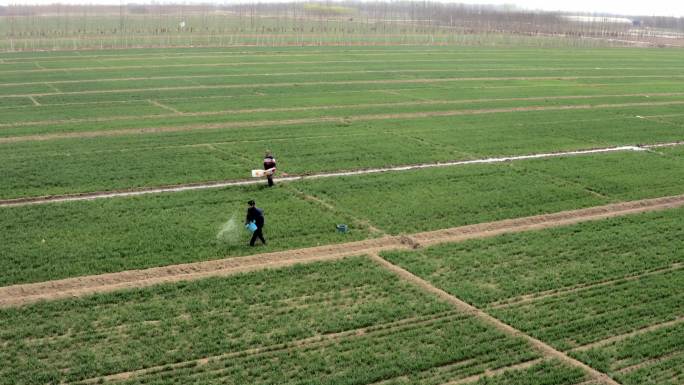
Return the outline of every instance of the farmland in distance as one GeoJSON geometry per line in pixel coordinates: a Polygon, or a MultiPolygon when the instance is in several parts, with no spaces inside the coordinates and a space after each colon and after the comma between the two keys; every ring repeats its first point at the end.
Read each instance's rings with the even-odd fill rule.
{"type": "Polygon", "coordinates": [[[674,49],[493,47],[381,45],[377,46],[235,47],[18,52],[0,52],[0,301],[0,384],[92,383],[153,384],[549,384],[682,384],[682,243],[684,188],[684,52],[674,49]],[[250,248],[242,222],[249,198],[265,209],[267,245],[250,248]],[[279,173],[272,189],[249,177],[268,149],[276,155],[279,173]],[[348,224],[349,233],[336,232],[337,224],[348,224]]]}

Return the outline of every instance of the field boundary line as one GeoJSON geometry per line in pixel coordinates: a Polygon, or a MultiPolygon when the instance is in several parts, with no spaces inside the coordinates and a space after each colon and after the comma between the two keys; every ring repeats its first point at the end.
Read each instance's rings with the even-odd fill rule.
{"type": "Polygon", "coordinates": [[[663,143],[651,144],[641,145],[640,147],[644,148],[645,149],[666,148],[671,147],[676,147],[682,145],[684,145],[684,141],[675,141],[677,142],[663,143]]]}
{"type": "Polygon", "coordinates": [[[612,385],[621,385],[606,374],[605,374],[573,358],[538,339],[531,336],[494,317],[482,310],[437,287],[425,280],[407,270],[395,265],[376,254],[370,254],[370,258],[386,269],[394,273],[401,278],[411,283],[427,292],[437,296],[451,304],[458,309],[466,313],[471,314],[487,324],[510,336],[524,339],[544,355],[551,358],[555,358],[570,365],[581,369],[591,377],[605,384],[612,385]]]}
{"type": "Polygon", "coordinates": [[[522,370],[527,369],[541,363],[546,360],[542,358],[538,358],[540,359],[535,359],[524,362],[511,365],[492,370],[491,369],[487,369],[482,373],[463,378],[464,379],[455,380],[440,384],[443,385],[463,385],[472,383],[476,382],[485,377],[489,377],[498,375],[503,373],[507,371],[516,370],[522,370]]]}
{"type": "Polygon", "coordinates": [[[659,363],[684,354],[684,352],[680,351],[676,351],[664,355],[659,357],[652,358],[645,361],[616,370],[615,372],[621,374],[629,373],[633,371],[638,370],[647,366],[659,363]]]}
{"type": "Polygon", "coordinates": [[[589,380],[576,384],[573,385],[595,385],[600,383],[600,382],[594,379],[589,379],[589,380]]]}
{"type": "MultiPolygon", "coordinates": [[[[684,95],[684,93],[668,93],[609,95],[587,95],[509,98],[492,98],[449,100],[418,98],[389,90],[371,90],[375,92],[388,93],[408,98],[413,98],[418,100],[401,102],[329,105],[290,107],[256,108],[221,110],[215,111],[183,112],[162,103],[156,100],[146,99],[148,103],[184,117],[228,116],[233,115],[260,113],[321,111],[363,108],[413,106],[440,106],[476,103],[531,101],[566,100],[584,100],[611,97],[641,97],[660,96],[664,97],[684,95]]],[[[0,128],[6,128],[74,123],[95,123],[158,118],[175,115],[144,114],[146,115],[112,116],[107,116],[91,118],[83,118],[48,120],[25,121],[10,123],[0,123],[0,128]]],[[[517,108],[539,108],[548,106],[527,106],[517,108]]],[[[677,103],[680,101],[665,101],[661,103],[677,103]]],[[[48,104],[47,107],[58,106],[60,104],[48,104]]],[[[28,96],[30,100],[35,100],[34,96],[28,96]]],[[[480,111],[478,110],[458,110],[462,111],[480,111]]],[[[180,97],[176,100],[185,100],[180,97]]],[[[646,120],[648,117],[639,117],[646,120]]],[[[562,106],[551,106],[557,108],[562,106]]]]}
{"type": "MultiPolygon", "coordinates": [[[[133,59],[137,60],[142,59],[169,59],[174,57],[183,58],[215,58],[224,59],[230,57],[251,56],[255,53],[245,50],[237,51],[229,51],[228,49],[236,47],[226,46],[207,46],[206,48],[218,49],[217,50],[188,55],[183,52],[145,53],[127,53],[123,55],[95,54],[88,54],[84,55],[80,52],[91,52],[102,51],[98,48],[84,48],[77,51],[70,49],[62,50],[58,49],[54,50],[31,50],[32,53],[56,52],[63,53],[74,53],[77,55],[37,56],[4,58],[6,64],[21,64],[28,61],[40,60],[44,62],[58,61],[81,60],[86,58],[91,59],[100,59],[110,61],[125,61],[133,59]]],[[[291,54],[288,52],[277,52],[264,55],[259,55],[259,57],[298,56],[308,56],[305,54],[291,54]]],[[[427,49],[417,53],[448,53],[448,51],[427,49]]],[[[416,51],[399,49],[390,51],[399,54],[412,53],[416,51]]],[[[386,52],[382,50],[370,49],[359,52],[365,53],[365,52],[378,54],[386,52]]],[[[330,52],[323,50],[307,50],[307,54],[312,55],[319,53],[325,53],[330,52]]],[[[108,51],[123,51],[128,50],[125,48],[108,48],[108,51]]],[[[502,51],[506,53],[510,53],[510,51],[502,51]]],[[[3,53],[11,53],[7,51],[3,53]]]]}
{"type": "MultiPolygon", "coordinates": [[[[199,63],[175,64],[166,64],[152,63],[148,65],[94,66],[85,67],[47,68],[0,70],[0,74],[44,73],[55,72],[59,73],[67,70],[81,72],[139,69],[180,68],[195,67],[201,67],[205,68],[216,67],[259,66],[277,66],[301,64],[305,65],[312,64],[357,64],[362,63],[366,64],[405,63],[451,63],[455,62],[464,63],[478,62],[478,59],[455,58],[401,59],[384,60],[372,58],[370,60],[348,59],[326,60],[300,60],[278,61],[267,60],[263,61],[237,62],[199,63]]],[[[284,58],[314,56],[314,54],[290,54],[284,55],[270,55],[276,58],[280,56],[284,58]]],[[[504,60],[488,58],[487,61],[498,63],[504,63],[504,60]]],[[[367,56],[387,56],[389,53],[379,53],[372,55],[364,55],[367,56]]],[[[567,61],[564,59],[551,59],[555,62],[567,61]]],[[[268,56],[264,55],[259,58],[265,58],[268,56]]],[[[395,55],[402,55],[405,53],[398,53],[395,55]]],[[[4,63],[7,64],[20,64],[18,63],[4,63]]],[[[123,57],[120,61],[127,60],[123,57]]]]}
{"type": "Polygon", "coordinates": [[[42,82],[43,84],[54,91],[58,93],[59,93],[63,92],[53,84],[49,82],[42,82]]]}
{"type": "MultiPolygon", "coordinates": [[[[165,110],[173,112],[176,115],[184,115],[184,113],[174,108],[161,103],[155,100],[149,99],[147,99],[147,102],[152,105],[160,108],[165,110]]],[[[132,119],[149,117],[154,115],[145,115],[143,116],[133,116],[132,119]]],[[[69,122],[68,119],[67,122],[69,122]]]]}
{"type": "Polygon", "coordinates": [[[280,268],[302,263],[336,260],[351,256],[372,254],[392,250],[409,250],[424,246],[489,237],[507,233],[514,233],[556,227],[626,215],[684,207],[684,195],[664,197],[624,202],[541,215],[510,219],[405,235],[389,236],[352,242],[281,251],[254,255],[155,267],[144,269],[69,278],[57,280],[0,287],[0,308],[18,306],[44,300],[52,300],[120,290],[145,287],[159,284],[221,276],[228,276],[240,273],[271,268],[280,268]]]}
{"type": "Polygon", "coordinates": [[[309,194],[294,187],[289,186],[292,193],[297,198],[317,205],[330,212],[339,214],[353,223],[368,230],[372,234],[379,236],[386,236],[387,234],[385,231],[378,228],[369,220],[359,218],[350,211],[341,209],[322,198],[309,194]]]}
{"type": "MultiPolygon", "coordinates": [[[[386,73],[400,74],[409,73],[438,73],[443,72],[447,73],[464,72],[531,71],[595,71],[602,70],[590,67],[546,67],[542,68],[536,67],[528,67],[524,68],[517,67],[513,68],[479,68],[457,69],[422,69],[418,68],[410,69],[382,70],[357,70],[323,71],[279,72],[246,73],[228,74],[218,73],[207,75],[185,75],[122,77],[116,78],[102,78],[75,80],[62,80],[0,83],[0,87],[9,87],[24,86],[42,84],[75,84],[109,82],[163,80],[213,79],[222,78],[257,77],[296,76],[301,75],[305,76],[312,75],[336,75],[386,73]]],[[[652,71],[652,69],[641,67],[615,67],[610,70],[652,71]]],[[[662,67],[664,68],[657,68],[661,71],[669,69],[672,70],[682,70],[684,67],[662,67]]]]}
{"type": "MultiPolygon", "coordinates": [[[[87,71],[141,69],[170,68],[203,67],[227,67],[261,65],[272,65],[315,64],[326,64],[379,63],[451,63],[455,62],[462,63],[468,63],[477,62],[477,60],[470,58],[405,58],[382,60],[374,58],[380,56],[387,56],[387,53],[378,53],[373,55],[367,55],[371,60],[351,60],[347,59],[325,60],[303,60],[299,59],[293,60],[275,61],[271,60],[257,61],[231,62],[202,63],[165,64],[153,63],[146,65],[120,65],[68,67],[69,71],[76,71],[83,72],[87,71]]],[[[30,69],[20,69],[0,70],[0,74],[44,73],[49,72],[63,72],[65,68],[34,68],[30,69]]],[[[292,57],[298,58],[316,55],[307,53],[303,54],[288,53],[287,55],[271,55],[271,57],[281,57],[286,59],[292,57]]],[[[491,63],[504,63],[507,61],[496,58],[487,58],[486,60],[491,63]]],[[[568,61],[561,58],[551,59],[551,61],[555,62],[568,61]]],[[[30,63],[30,58],[26,58],[23,62],[30,63]]],[[[18,64],[14,58],[15,62],[5,63],[6,64],[18,64]]],[[[125,61],[126,57],[122,57],[119,61],[125,61]]],[[[398,53],[395,55],[402,55],[406,53],[398,53]]],[[[267,56],[259,56],[262,58],[267,58],[267,56]]],[[[182,59],[185,57],[178,57],[182,59]]],[[[112,61],[110,57],[108,60],[112,61]]]]}
{"type": "MultiPolygon", "coordinates": [[[[409,374],[403,374],[366,384],[364,385],[385,385],[391,383],[395,384],[398,382],[404,383],[410,379],[410,376],[415,376],[421,379],[425,379],[424,374],[431,371],[442,373],[451,369],[466,366],[472,364],[477,364],[476,359],[472,358],[467,358],[436,365],[429,368],[420,370],[409,374]]],[[[490,363],[488,360],[484,364],[490,363]]]]}
{"type": "MultiPolygon", "coordinates": [[[[506,98],[490,98],[468,99],[450,100],[454,102],[485,102],[508,101],[545,100],[584,99],[615,97],[642,97],[647,98],[659,96],[663,97],[684,95],[684,92],[663,92],[661,93],[655,92],[653,93],[608,94],[582,95],[530,96],[532,97],[506,98]]],[[[121,104],[134,104],[140,101],[112,100],[107,101],[95,101],[65,102],[42,104],[45,106],[54,107],[78,105],[79,106],[98,105],[121,104]]],[[[392,88],[388,89],[376,89],[341,91],[322,91],[321,93],[327,95],[344,93],[355,94],[366,93],[364,92],[381,94],[387,91],[394,91],[398,93],[406,91],[413,91],[421,89],[419,88],[392,88]]],[[[213,99],[235,99],[238,95],[209,95],[205,96],[169,97],[157,98],[161,101],[187,101],[213,99]]],[[[0,107],[0,110],[15,109],[13,110],[30,108],[30,106],[20,105],[15,106],[10,106],[0,107]]],[[[672,114],[668,115],[645,115],[645,117],[656,117],[679,116],[682,114],[672,114]]],[[[251,95],[265,96],[266,94],[259,92],[255,92],[251,95]]],[[[46,85],[54,89],[54,85],[46,84],[46,85]]],[[[518,88],[523,87],[532,87],[530,86],[518,86],[518,88]]],[[[439,87],[448,91],[449,88],[439,87]]],[[[496,88],[494,87],[479,87],[482,88],[496,88]]],[[[428,100],[440,100],[438,99],[425,99],[428,100]]],[[[56,92],[63,92],[57,89],[56,92]]],[[[407,94],[402,96],[409,97],[407,94]]]]}
{"type": "MultiPolygon", "coordinates": [[[[327,172],[313,174],[291,175],[276,178],[281,183],[315,179],[330,178],[394,172],[399,172],[423,169],[453,167],[481,164],[492,164],[526,160],[588,155],[621,152],[642,151],[651,147],[641,146],[628,146],[623,146],[544,153],[475,159],[441,162],[414,164],[399,166],[327,172]]],[[[265,183],[262,178],[219,181],[203,182],[144,188],[136,188],[119,190],[77,193],[57,195],[0,199],[0,207],[10,207],[73,201],[78,201],[111,198],[136,196],[150,194],[168,193],[260,184],[265,183]]]]}
{"type": "MultiPolygon", "coordinates": [[[[6,64],[20,64],[28,61],[41,60],[42,62],[53,61],[78,60],[86,58],[96,58],[112,61],[124,61],[134,59],[162,59],[176,57],[185,58],[189,57],[204,58],[213,56],[219,58],[238,56],[254,56],[253,52],[246,50],[255,45],[241,44],[239,45],[203,45],[204,48],[213,50],[186,56],[186,52],[140,53],[127,52],[121,55],[107,54],[98,47],[86,47],[76,50],[72,48],[60,49],[33,49],[21,52],[42,53],[66,53],[70,55],[44,56],[34,56],[24,57],[18,56],[5,58],[6,64]]],[[[321,47],[342,47],[345,53],[372,53],[376,56],[388,52],[399,54],[413,53],[418,54],[450,54],[450,52],[439,48],[444,48],[444,45],[430,45],[428,49],[425,45],[413,44],[402,44],[391,47],[391,52],[384,49],[376,49],[376,47],[389,48],[384,44],[375,44],[353,45],[326,44],[321,47]],[[420,46],[421,50],[417,51],[407,48],[420,46]],[[361,51],[357,50],[360,47],[368,48],[361,51]]],[[[517,50],[506,48],[496,52],[478,51],[472,47],[463,47],[465,53],[476,53],[496,58],[504,56],[516,58],[522,53],[527,54],[537,52],[530,48],[521,48],[517,50]]],[[[318,49],[312,49],[300,54],[293,54],[288,51],[278,51],[258,56],[260,57],[297,56],[308,56],[318,53],[330,53],[330,51],[318,49]]],[[[117,48],[109,47],[106,51],[118,53],[131,50],[131,48],[117,48]]],[[[193,48],[188,45],[175,45],[166,49],[178,49],[193,48]]],[[[137,48],[148,48],[163,49],[163,47],[155,46],[143,46],[137,48]]],[[[21,51],[1,51],[6,54],[15,54],[21,51]]],[[[307,48],[319,48],[322,46],[308,45],[307,48]]],[[[215,34],[211,36],[229,36],[225,34],[215,34]]],[[[565,57],[560,55],[556,61],[565,57]]],[[[279,46],[279,48],[286,48],[286,46],[279,46]]],[[[447,27],[446,30],[454,30],[447,27]]],[[[305,36],[312,36],[310,33],[305,36]]]]}
{"type": "Polygon", "coordinates": [[[418,326],[423,326],[450,319],[464,319],[463,314],[442,312],[436,318],[433,314],[406,318],[398,320],[354,329],[350,329],[339,332],[317,335],[287,342],[230,352],[183,361],[157,365],[140,369],[89,378],[68,383],[83,384],[92,384],[132,378],[165,371],[171,368],[187,368],[189,364],[194,364],[193,367],[201,367],[209,364],[214,360],[224,360],[230,358],[238,358],[255,355],[263,355],[292,350],[299,348],[324,347],[329,345],[340,339],[347,337],[352,338],[403,330],[418,326]]]}
{"type": "Polygon", "coordinates": [[[677,325],[684,321],[684,314],[672,320],[648,326],[626,333],[620,335],[614,336],[588,344],[569,349],[568,352],[578,352],[590,350],[590,349],[603,347],[612,343],[622,341],[632,337],[638,336],[644,334],[664,328],[677,325]]]}
{"type": "MultiPolygon", "coordinates": [[[[34,106],[41,106],[41,104],[35,99],[36,98],[32,96],[28,96],[29,100],[33,103],[34,106]]],[[[1,124],[0,126],[2,126],[1,124]]]]}
{"type": "Polygon", "coordinates": [[[645,277],[678,270],[684,267],[684,263],[677,262],[667,266],[635,274],[620,277],[597,281],[587,283],[563,288],[548,290],[540,292],[523,295],[516,298],[502,300],[491,303],[487,305],[487,309],[498,309],[525,304],[549,298],[591,289],[623,282],[638,280],[645,277]]]}
{"type": "Polygon", "coordinates": [[[90,138],[123,136],[132,135],[167,133],[244,128],[253,128],[323,123],[342,123],[406,119],[414,119],[446,117],[484,115],[491,114],[555,111],[594,110],[634,107],[647,107],[684,105],[684,101],[665,101],[663,102],[656,102],[605,104],[596,104],[545,106],[527,106],[481,109],[472,109],[437,111],[426,111],[384,114],[369,114],[346,116],[323,116],[308,118],[299,118],[275,120],[247,121],[238,121],[222,123],[191,124],[174,126],[166,126],[79,131],[51,133],[42,133],[14,136],[0,137],[0,144],[8,143],[90,138]]]}
{"type": "MultiPolygon", "coordinates": [[[[253,52],[246,50],[245,46],[209,46],[202,47],[214,50],[188,55],[184,52],[140,53],[126,52],[126,55],[108,54],[99,48],[85,48],[77,50],[69,49],[36,49],[24,52],[39,53],[68,53],[73,55],[14,57],[4,59],[7,64],[21,64],[22,62],[40,60],[44,62],[49,61],[57,61],[80,60],[88,58],[102,59],[112,61],[124,61],[134,59],[165,59],[173,57],[190,58],[207,58],[212,57],[221,58],[239,56],[254,56],[253,52]]],[[[433,49],[440,46],[430,46],[430,48],[417,51],[405,48],[417,45],[410,45],[396,46],[390,51],[372,48],[358,51],[356,46],[346,46],[347,50],[343,52],[357,54],[372,53],[376,56],[388,52],[399,54],[413,53],[420,54],[450,54],[449,50],[433,49]]],[[[327,50],[313,49],[300,54],[293,54],[287,51],[282,51],[259,55],[259,57],[298,56],[308,56],[319,53],[331,53],[327,50]]],[[[518,50],[502,49],[495,53],[470,49],[465,51],[471,53],[475,52],[493,56],[499,52],[507,56],[516,56],[520,53],[529,53],[535,51],[531,49],[522,49],[518,50]]],[[[107,51],[119,53],[131,48],[108,48],[107,51]]],[[[3,51],[8,54],[17,52],[3,51]]],[[[172,48],[185,48],[174,46],[172,48]]],[[[313,48],[316,46],[308,46],[313,48]]]]}
{"type": "Polygon", "coordinates": [[[231,275],[265,269],[289,267],[296,264],[323,261],[332,261],[351,256],[363,255],[369,251],[400,248],[404,247],[397,236],[378,238],[340,244],[334,244],[300,249],[258,254],[247,256],[173,265],[79,277],[43,282],[0,287],[0,308],[20,305],[45,300],[74,297],[101,292],[107,292],[151,286],[156,284],[231,275]]]}
{"type": "Polygon", "coordinates": [[[175,91],[209,89],[228,89],[294,87],[303,87],[327,85],[360,85],[367,84],[371,85],[382,84],[419,84],[488,81],[504,81],[567,80],[596,79],[649,79],[654,78],[658,79],[665,78],[670,79],[674,78],[681,79],[684,75],[592,75],[578,76],[548,76],[488,77],[461,77],[439,78],[397,79],[373,80],[322,81],[298,82],[256,83],[213,85],[197,85],[162,87],[115,89],[109,89],[39,93],[11,94],[0,95],[0,98],[10,98],[32,96],[44,97],[49,96],[106,94],[119,93],[137,93],[155,91],[175,91]]]}

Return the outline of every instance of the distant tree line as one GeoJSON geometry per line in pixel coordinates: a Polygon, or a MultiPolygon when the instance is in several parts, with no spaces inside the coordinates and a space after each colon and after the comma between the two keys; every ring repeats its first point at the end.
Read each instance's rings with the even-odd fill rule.
{"type": "Polygon", "coordinates": [[[616,22],[617,18],[589,17],[584,22],[569,18],[569,13],[529,11],[509,6],[451,4],[425,1],[380,1],[362,2],[346,0],[335,2],[280,3],[194,4],[61,5],[57,4],[34,6],[18,5],[0,6],[0,36],[12,39],[100,39],[100,45],[105,47],[105,38],[123,40],[125,45],[134,45],[137,36],[159,36],[154,45],[175,44],[169,36],[185,35],[182,41],[189,44],[224,45],[236,44],[242,41],[251,44],[305,44],[313,42],[306,36],[331,35],[317,40],[320,45],[329,42],[341,44],[359,41],[361,35],[378,35],[373,42],[433,42],[441,44],[456,41],[455,36],[503,35],[581,39],[601,39],[606,41],[647,42],[656,45],[677,41],[684,42],[684,18],[666,17],[627,17],[625,22],[616,22]],[[417,36],[415,40],[396,38],[402,35],[417,36]],[[250,37],[238,41],[236,36],[241,34],[250,37]]]}

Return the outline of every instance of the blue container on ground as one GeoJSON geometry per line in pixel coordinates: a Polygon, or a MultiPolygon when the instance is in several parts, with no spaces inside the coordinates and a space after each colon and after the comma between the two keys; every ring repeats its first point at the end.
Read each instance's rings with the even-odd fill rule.
{"type": "Polygon", "coordinates": [[[337,224],[336,227],[337,231],[341,233],[347,233],[348,231],[348,226],[345,224],[337,224]]]}

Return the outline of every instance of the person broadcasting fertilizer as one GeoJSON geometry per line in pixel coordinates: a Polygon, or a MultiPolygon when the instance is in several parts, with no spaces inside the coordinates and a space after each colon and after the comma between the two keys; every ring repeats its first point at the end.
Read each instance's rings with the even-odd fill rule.
{"type": "Polygon", "coordinates": [[[268,186],[271,187],[274,185],[273,176],[276,170],[276,161],[271,152],[267,151],[264,158],[263,164],[266,174],[268,182],[268,186]]]}
{"type": "Polygon", "coordinates": [[[253,222],[256,226],[256,228],[253,232],[250,242],[250,246],[255,246],[255,243],[258,237],[265,246],[266,242],[263,236],[263,232],[262,232],[265,221],[264,214],[263,210],[256,207],[254,200],[248,201],[248,206],[246,218],[245,223],[246,226],[253,222]]]}

